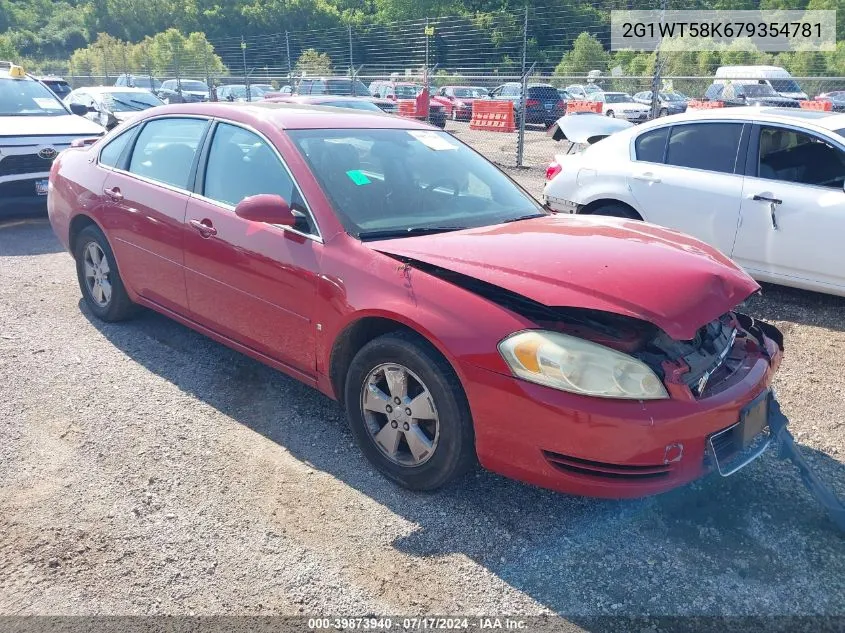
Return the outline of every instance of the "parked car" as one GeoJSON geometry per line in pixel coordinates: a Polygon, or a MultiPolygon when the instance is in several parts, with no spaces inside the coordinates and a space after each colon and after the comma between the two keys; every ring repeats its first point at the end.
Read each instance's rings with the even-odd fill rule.
{"type": "Polygon", "coordinates": [[[714,470],[727,473],[757,457],[768,440],[763,428],[784,421],[769,385],[782,358],[782,336],[775,327],[733,311],[759,285],[715,249],[674,231],[636,222],[551,215],[493,164],[449,134],[411,120],[362,112],[346,115],[341,127],[331,111],[213,104],[185,104],[140,116],[94,145],[63,151],[51,173],[50,222],[61,243],[73,254],[86,311],[103,322],[121,321],[143,306],[165,314],[344,402],[353,437],[370,462],[389,479],[411,489],[434,489],[455,479],[478,462],[496,472],[557,490],[607,497],[641,496],[674,488],[714,470]]]}
{"type": "Polygon", "coordinates": [[[133,75],[122,74],[116,79],[114,87],[122,87],[143,88],[154,93],[158,92],[161,88],[162,82],[155,78],[149,75],[133,75]]]}
{"type": "Polygon", "coordinates": [[[816,101],[827,101],[831,103],[832,111],[837,112],[845,112],[845,90],[837,90],[819,94],[815,98],[816,101]]]}
{"type": "Polygon", "coordinates": [[[0,134],[0,217],[44,212],[48,187],[48,174],[56,156],[76,141],[102,135],[105,129],[77,115],[88,112],[83,106],[67,106],[41,82],[26,74],[23,67],[3,60],[0,64],[0,134]]]}
{"type": "Polygon", "coordinates": [[[327,95],[280,95],[264,97],[264,102],[287,103],[296,103],[306,105],[313,105],[361,110],[376,112],[395,113],[396,105],[393,101],[364,97],[359,97],[327,95]]]}
{"type": "MultiPolygon", "coordinates": [[[[525,124],[541,124],[548,127],[566,113],[566,105],[555,88],[548,84],[530,84],[527,88],[527,93],[525,97],[525,124]]],[[[491,98],[498,100],[508,100],[513,103],[517,125],[522,115],[522,85],[518,82],[510,82],[494,88],[491,92],[491,98]]]]}
{"type": "Polygon", "coordinates": [[[230,85],[221,85],[216,88],[217,101],[236,101],[240,102],[257,101],[262,100],[266,92],[264,89],[256,85],[250,85],[248,91],[246,85],[240,84],[234,84],[230,85]]]}
{"type": "Polygon", "coordinates": [[[144,88],[114,87],[98,87],[79,88],[73,91],[66,97],[65,101],[68,105],[77,104],[83,105],[87,110],[85,117],[109,130],[129,119],[138,112],[164,104],[161,100],[144,88]]]}
{"type": "Polygon", "coordinates": [[[749,105],[760,106],[787,107],[799,108],[801,103],[797,100],[781,96],[773,90],[769,84],[765,83],[714,83],[706,90],[705,99],[713,101],[722,101],[725,107],[737,107],[749,105]]]}
{"type": "Polygon", "coordinates": [[[191,103],[208,101],[210,97],[210,93],[208,85],[202,81],[186,79],[180,80],[170,79],[163,82],[157,93],[158,97],[167,104],[172,103],[191,103]]]}
{"type": "Polygon", "coordinates": [[[57,96],[61,99],[63,99],[70,93],[72,89],[69,83],[64,78],[56,76],[41,76],[35,78],[46,86],[57,96]]]}
{"type": "Polygon", "coordinates": [[[576,99],[574,96],[562,88],[558,88],[557,91],[561,99],[565,102],[576,99]]]}
{"type": "Polygon", "coordinates": [[[594,83],[588,83],[586,84],[573,84],[566,87],[565,91],[572,96],[573,99],[584,100],[588,100],[589,95],[596,93],[603,92],[602,88],[594,83]]]}
{"type": "MultiPolygon", "coordinates": [[[[659,107],[658,116],[666,116],[672,114],[679,114],[685,112],[687,108],[688,99],[682,94],[674,92],[658,92],[659,107]]],[[[650,109],[652,101],[652,91],[637,92],[633,97],[633,101],[645,105],[650,109]]]]}
{"type": "Polygon", "coordinates": [[[473,103],[477,100],[489,100],[489,93],[487,89],[482,87],[462,86],[443,86],[437,90],[436,94],[431,100],[443,106],[448,116],[454,120],[470,120],[472,117],[472,111],[473,103]]]}
{"type": "Polygon", "coordinates": [[[350,96],[371,96],[370,92],[365,84],[359,80],[354,80],[340,77],[342,78],[305,78],[301,79],[295,91],[296,94],[305,95],[327,95],[350,96]]]}
{"type": "Polygon", "coordinates": [[[440,128],[445,128],[447,118],[451,110],[451,103],[447,107],[435,97],[429,97],[428,104],[428,112],[424,113],[425,107],[424,99],[420,104],[420,95],[424,89],[424,85],[411,82],[381,81],[375,81],[370,84],[369,89],[373,97],[394,102],[415,100],[417,112],[423,112],[417,118],[425,119],[440,128]]]}
{"type": "Polygon", "coordinates": [[[692,111],[612,134],[577,155],[556,156],[556,174],[543,190],[546,201],[554,210],[591,215],[610,215],[645,220],[691,234],[730,256],[757,280],[845,296],[845,261],[840,243],[845,227],[845,115],[778,108],[733,108],[727,109],[692,111]]]}
{"type": "Polygon", "coordinates": [[[634,122],[640,122],[648,120],[651,114],[651,108],[640,103],[636,102],[632,96],[626,93],[620,92],[595,92],[589,94],[588,100],[602,103],[602,113],[606,116],[620,118],[634,122]]]}
{"type": "Polygon", "coordinates": [[[759,65],[757,66],[724,66],[717,68],[714,83],[731,83],[750,84],[761,83],[767,85],[779,96],[798,100],[808,100],[807,95],[792,77],[783,67],[759,65]]]}

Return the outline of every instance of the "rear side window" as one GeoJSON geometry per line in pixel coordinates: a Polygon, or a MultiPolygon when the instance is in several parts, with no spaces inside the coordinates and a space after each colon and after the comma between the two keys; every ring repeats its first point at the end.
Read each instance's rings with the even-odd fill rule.
{"type": "Polygon", "coordinates": [[[673,126],[669,140],[666,155],[666,164],[723,173],[734,173],[742,128],[742,123],[702,123],[673,126]]]}
{"type": "Polygon", "coordinates": [[[648,162],[659,163],[663,162],[669,132],[671,128],[667,126],[646,132],[638,137],[635,142],[635,154],[636,160],[648,162]]]}
{"type": "Polygon", "coordinates": [[[117,166],[118,161],[134,131],[134,129],[123,132],[107,143],[100,153],[99,161],[101,165],[112,167],[117,166]]]}
{"type": "Polygon", "coordinates": [[[146,123],[135,144],[130,162],[129,171],[143,177],[182,189],[189,189],[190,175],[195,156],[207,125],[206,120],[186,118],[154,119],[146,123]]]}
{"type": "Polygon", "coordinates": [[[560,96],[556,89],[550,86],[547,87],[539,86],[528,88],[528,97],[543,100],[552,100],[556,101],[560,99],[560,96]]]}

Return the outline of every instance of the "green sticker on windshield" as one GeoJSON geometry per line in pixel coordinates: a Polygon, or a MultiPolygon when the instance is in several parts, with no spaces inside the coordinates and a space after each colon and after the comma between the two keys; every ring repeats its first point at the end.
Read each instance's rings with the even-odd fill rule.
{"type": "Polygon", "coordinates": [[[370,179],[360,170],[351,170],[346,172],[347,176],[357,185],[363,185],[371,183],[370,179]]]}

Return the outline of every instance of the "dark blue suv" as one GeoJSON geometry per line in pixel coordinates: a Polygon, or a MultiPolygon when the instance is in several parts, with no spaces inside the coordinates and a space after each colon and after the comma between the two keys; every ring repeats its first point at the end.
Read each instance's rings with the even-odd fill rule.
{"type": "MultiPolygon", "coordinates": [[[[525,100],[525,124],[540,124],[549,127],[566,113],[566,105],[556,88],[548,84],[532,84],[527,87],[527,92],[525,100]]],[[[514,104],[516,121],[518,126],[521,115],[521,84],[517,82],[511,82],[499,86],[491,91],[491,98],[498,100],[511,100],[514,104]]]]}

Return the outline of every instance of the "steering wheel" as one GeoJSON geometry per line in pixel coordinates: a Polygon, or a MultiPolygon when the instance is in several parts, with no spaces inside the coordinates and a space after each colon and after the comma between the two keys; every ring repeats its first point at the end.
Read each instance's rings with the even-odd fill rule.
{"type": "Polygon", "coordinates": [[[460,192],[460,186],[458,182],[451,178],[441,178],[428,185],[424,190],[426,194],[432,193],[437,188],[445,186],[450,188],[453,192],[453,197],[458,197],[460,192]]]}

